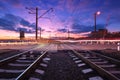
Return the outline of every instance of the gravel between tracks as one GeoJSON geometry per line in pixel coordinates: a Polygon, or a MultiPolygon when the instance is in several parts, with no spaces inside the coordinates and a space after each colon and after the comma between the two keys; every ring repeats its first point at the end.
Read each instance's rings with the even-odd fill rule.
{"type": "Polygon", "coordinates": [[[48,65],[48,68],[46,69],[46,73],[43,78],[43,80],[81,80],[79,79],[84,80],[83,77],[80,72],[79,69],[72,59],[71,60],[70,56],[68,56],[67,52],[63,51],[58,51],[58,53],[53,53],[49,56],[51,56],[51,60],[48,65]]]}

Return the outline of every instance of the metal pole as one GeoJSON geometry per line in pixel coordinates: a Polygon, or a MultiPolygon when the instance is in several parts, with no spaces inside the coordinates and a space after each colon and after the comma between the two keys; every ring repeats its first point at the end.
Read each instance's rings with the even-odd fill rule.
{"type": "Polygon", "coordinates": [[[51,39],[51,32],[49,32],[49,39],[51,39]]]}
{"type": "MultiPolygon", "coordinates": [[[[37,6],[35,9],[33,8],[27,8],[27,7],[25,8],[31,11],[32,12],[28,12],[31,14],[36,14],[36,25],[35,38],[37,41],[38,37],[38,19],[41,18],[43,17],[41,16],[43,16],[51,10],[52,12],[53,10],[53,8],[51,8],[45,12],[39,17],[38,16],[38,10],[39,10],[37,6]],[[36,10],[36,12],[35,13],[32,11],[31,10],[36,10]]],[[[41,38],[41,35],[40,36],[41,38]]]]}
{"type": "Polygon", "coordinates": [[[35,37],[36,35],[36,41],[38,37],[38,8],[36,6],[36,32],[35,37]]]}
{"type": "Polygon", "coordinates": [[[41,38],[41,27],[40,29],[40,40],[41,38]]]}
{"type": "Polygon", "coordinates": [[[120,43],[118,41],[117,46],[117,51],[120,51],[120,43]]]}
{"type": "Polygon", "coordinates": [[[68,40],[70,36],[69,32],[69,28],[68,30],[68,40]]]}
{"type": "Polygon", "coordinates": [[[94,28],[95,33],[96,31],[96,12],[94,15],[94,22],[95,20],[94,28]]]}

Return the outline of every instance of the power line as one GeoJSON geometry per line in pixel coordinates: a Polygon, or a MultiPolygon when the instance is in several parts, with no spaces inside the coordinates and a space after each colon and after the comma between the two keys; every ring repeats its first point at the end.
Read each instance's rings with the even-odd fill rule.
{"type": "MultiPolygon", "coordinates": [[[[26,9],[28,9],[30,11],[29,14],[36,14],[36,29],[35,38],[37,41],[38,37],[38,19],[41,18],[43,17],[41,16],[43,16],[49,12],[50,10],[52,13],[53,9],[54,8],[51,8],[46,11],[38,17],[38,13],[39,9],[38,7],[34,8],[30,8],[26,7],[26,9]],[[35,11],[35,12],[34,13],[34,11],[35,11]]],[[[40,35],[40,40],[41,38],[41,34],[40,35]]],[[[41,33],[41,29],[40,32],[41,33]]]]}

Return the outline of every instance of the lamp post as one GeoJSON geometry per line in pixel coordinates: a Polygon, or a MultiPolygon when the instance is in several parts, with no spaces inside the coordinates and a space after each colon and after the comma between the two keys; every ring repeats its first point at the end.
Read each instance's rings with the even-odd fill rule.
{"type": "Polygon", "coordinates": [[[100,15],[101,13],[102,12],[98,11],[94,14],[94,21],[95,21],[94,26],[94,30],[96,33],[96,19],[97,15],[100,15]]]}

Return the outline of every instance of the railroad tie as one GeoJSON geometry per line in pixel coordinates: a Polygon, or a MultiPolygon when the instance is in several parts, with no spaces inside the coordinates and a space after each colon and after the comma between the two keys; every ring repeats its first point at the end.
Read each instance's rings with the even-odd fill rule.
{"type": "Polygon", "coordinates": [[[0,69],[0,72],[5,73],[20,73],[24,71],[25,70],[12,70],[0,69]]]}
{"type": "Polygon", "coordinates": [[[17,78],[12,78],[8,79],[4,78],[1,78],[0,80],[15,80],[17,78]]]}
{"type": "Polygon", "coordinates": [[[41,74],[39,75],[44,75],[45,71],[44,70],[36,69],[35,72],[41,74]]]}
{"type": "Polygon", "coordinates": [[[75,58],[72,59],[75,60],[80,59],[77,57],[75,58]]]}
{"type": "Polygon", "coordinates": [[[91,60],[92,62],[101,61],[104,59],[88,59],[91,60]]]}
{"type": "Polygon", "coordinates": [[[85,63],[82,63],[78,64],[78,67],[81,67],[87,65],[85,63]]]}
{"type": "Polygon", "coordinates": [[[43,62],[46,63],[48,63],[49,60],[50,62],[51,58],[45,57],[44,59],[43,57],[43,62]]]}
{"type": "Polygon", "coordinates": [[[94,76],[96,77],[90,77],[89,80],[102,80],[104,79],[99,76],[94,76]]]}
{"type": "Polygon", "coordinates": [[[45,67],[49,66],[48,65],[43,63],[40,63],[40,66],[45,67]]]}
{"type": "Polygon", "coordinates": [[[86,74],[94,71],[90,68],[89,68],[87,69],[82,70],[83,73],[86,74]]]}
{"type": "Polygon", "coordinates": [[[41,80],[39,78],[31,77],[30,76],[29,80],[41,80]]]}
{"type": "Polygon", "coordinates": [[[110,73],[115,74],[120,74],[120,71],[109,71],[110,73]]]}
{"type": "Polygon", "coordinates": [[[69,54],[69,56],[73,58],[76,57],[74,54],[69,54]]]}
{"type": "Polygon", "coordinates": [[[33,62],[33,60],[15,60],[18,62],[27,62],[25,63],[33,62]]]}
{"type": "Polygon", "coordinates": [[[76,56],[74,55],[70,56],[73,58],[76,58],[76,56]]]}
{"type": "Polygon", "coordinates": [[[105,68],[116,67],[116,65],[98,65],[101,67],[105,68]]]}
{"type": "Polygon", "coordinates": [[[96,64],[105,64],[109,62],[107,61],[104,61],[100,62],[93,62],[96,64]]]}
{"type": "Polygon", "coordinates": [[[78,60],[74,62],[77,63],[75,64],[82,62],[81,60],[78,60]]]}
{"type": "Polygon", "coordinates": [[[83,57],[87,59],[91,57],[89,57],[85,56],[87,57],[83,57]]]}
{"type": "Polygon", "coordinates": [[[20,66],[29,66],[31,64],[19,64],[15,63],[17,64],[11,63],[7,64],[10,66],[22,67],[20,66]]]}
{"type": "Polygon", "coordinates": [[[48,61],[52,60],[51,59],[47,57],[45,58],[43,58],[43,60],[48,61]]]}

